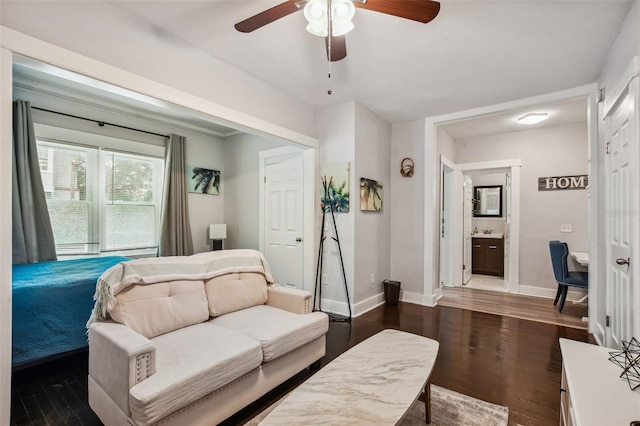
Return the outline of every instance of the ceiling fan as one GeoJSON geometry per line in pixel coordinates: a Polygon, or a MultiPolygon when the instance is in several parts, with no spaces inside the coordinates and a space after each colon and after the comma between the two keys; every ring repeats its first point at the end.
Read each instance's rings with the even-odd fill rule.
{"type": "Polygon", "coordinates": [[[325,43],[327,50],[327,58],[333,62],[338,61],[346,57],[346,49],[345,34],[353,28],[351,20],[355,12],[355,8],[359,8],[374,11],[423,23],[428,23],[438,15],[440,8],[440,2],[429,0],[288,0],[236,24],[235,28],[240,32],[249,33],[268,24],[303,9],[308,23],[307,30],[313,34],[325,37],[325,43]]]}

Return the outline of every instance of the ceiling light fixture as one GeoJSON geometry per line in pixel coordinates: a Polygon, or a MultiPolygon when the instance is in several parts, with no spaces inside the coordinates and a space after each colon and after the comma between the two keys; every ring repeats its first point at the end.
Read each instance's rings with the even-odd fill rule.
{"type": "Polygon", "coordinates": [[[314,35],[324,37],[328,35],[329,22],[331,22],[332,34],[334,37],[343,35],[352,30],[354,26],[351,20],[355,14],[355,7],[351,0],[309,0],[304,8],[304,15],[308,22],[306,30],[314,35]],[[331,17],[328,13],[329,7],[331,11],[331,17]]]}
{"type": "Polygon", "coordinates": [[[536,113],[529,113],[522,116],[517,119],[518,123],[523,124],[536,124],[545,120],[549,118],[547,113],[542,113],[538,112],[536,113]]]}

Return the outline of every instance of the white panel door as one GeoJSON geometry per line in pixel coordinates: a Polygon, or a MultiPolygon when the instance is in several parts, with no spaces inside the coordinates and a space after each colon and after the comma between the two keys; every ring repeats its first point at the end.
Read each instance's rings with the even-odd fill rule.
{"type": "Polygon", "coordinates": [[[607,346],[619,348],[622,340],[629,340],[633,335],[635,322],[633,304],[637,296],[636,280],[634,256],[634,234],[637,230],[637,175],[636,149],[637,145],[634,114],[635,92],[638,83],[637,78],[608,114],[606,125],[606,148],[608,153],[605,157],[607,184],[607,263],[608,267],[606,288],[607,302],[607,313],[609,317],[609,326],[607,330],[607,346]]]}
{"type": "Polygon", "coordinates": [[[463,237],[464,241],[463,248],[463,284],[465,284],[471,279],[472,271],[471,265],[472,263],[472,225],[473,193],[472,180],[471,176],[464,176],[463,192],[464,196],[463,203],[463,237]]]}
{"type": "Polygon", "coordinates": [[[303,231],[303,158],[302,154],[269,158],[265,167],[264,205],[264,254],[271,267],[275,280],[281,285],[303,289],[303,243],[302,239],[303,231]]]}

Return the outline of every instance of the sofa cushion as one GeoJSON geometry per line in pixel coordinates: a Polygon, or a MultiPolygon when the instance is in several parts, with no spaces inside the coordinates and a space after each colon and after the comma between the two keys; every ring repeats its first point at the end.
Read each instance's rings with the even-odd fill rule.
{"type": "Polygon", "coordinates": [[[328,330],[328,316],[321,312],[315,312],[308,314],[297,314],[265,305],[260,305],[230,313],[214,319],[210,322],[238,331],[259,341],[262,348],[263,360],[267,362],[277,358],[325,334],[328,330]]]}
{"type": "Polygon", "coordinates": [[[267,300],[267,283],[263,274],[250,272],[252,273],[232,273],[210,279],[205,283],[205,287],[208,300],[209,312],[212,317],[223,315],[227,313],[254,306],[264,304],[267,300]]]}
{"type": "Polygon", "coordinates": [[[171,413],[182,408],[251,371],[259,367],[262,361],[262,355],[259,342],[236,331],[207,322],[186,327],[157,337],[152,340],[156,347],[156,373],[131,388],[129,400],[132,417],[139,426],[151,424],[171,413]]]}
{"type": "Polygon", "coordinates": [[[206,321],[209,317],[207,301],[203,280],[194,281],[175,281],[150,284],[138,284],[130,286],[116,295],[117,304],[109,313],[112,319],[127,326],[146,337],[151,338],[184,327],[206,321]]]}

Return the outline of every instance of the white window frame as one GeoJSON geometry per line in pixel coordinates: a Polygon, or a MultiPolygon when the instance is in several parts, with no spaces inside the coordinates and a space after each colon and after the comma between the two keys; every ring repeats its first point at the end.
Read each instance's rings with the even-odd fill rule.
{"type": "Polygon", "coordinates": [[[56,249],[59,258],[88,257],[107,255],[157,255],[159,242],[160,224],[164,171],[164,157],[132,151],[127,151],[109,148],[104,148],[98,145],[77,143],[72,141],[62,140],[57,138],[37,137],[37,143],[52,146],[66,146],[77,149],[87,150],[87,170],[97,170],[97,178],[87,179],[87,203],[89,203],[89,214],[87,250],[85,253],[70,253],[60,252],[56,249]],[[155,202],[146,204],[134,203],[136,205],[151,205],[156,207],[154,217],[155,226],[154,241],[153,246],[109,250],[106,246],[106,211],[107,201],[104,189],[106,181],[105,170],[106,157],[111,154],[129,156],[133,158],[147,158],[158,162],[159,167],[154,167],[154,186],[153,190],[155,202]],[[97,250],[90,249],[93,245],[97,246],[97,250]]]}

